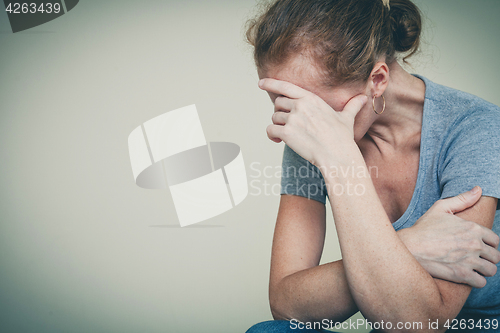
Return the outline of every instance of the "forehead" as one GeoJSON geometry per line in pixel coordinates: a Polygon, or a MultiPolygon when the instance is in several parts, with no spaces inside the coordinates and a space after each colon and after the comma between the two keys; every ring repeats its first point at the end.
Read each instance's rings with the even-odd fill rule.
{"type": "Polygon", "coordinates": [[[267,68],[258,70],[259,78],[271,78],[292,83],[304,89],[317,94],[326,87],[322,84],[323,77],[318,69],[311,60],[304,56],[297,56],[292,58],[285,63],[280,65],[275,65],[267,66],[267,68]]]}
{"type": "MultiPolygon", "coordinates": [[[[353,84],[334,87],[328,86],[323,83],[326,73],[322,72],[308,57],[302,56],[298,56],[291,59],[284,64],[279,66],[268,66],[268,68],[258,70],[259,78],[271,78],[279,80],[287,81],[315,94],[325,101],[336,110],[342,110],[346,102],[354,96],[364,91],[364,87],[362,84],[358,85],[353,84]]],[[[275,94],[269,93],[272,100],[277,97],[275,94]]]]}

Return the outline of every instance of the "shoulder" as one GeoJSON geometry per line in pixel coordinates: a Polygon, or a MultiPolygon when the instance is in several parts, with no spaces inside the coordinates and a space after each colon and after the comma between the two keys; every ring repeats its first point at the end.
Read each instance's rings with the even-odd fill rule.
{"type": "Polygon", "coordinates": [[[483,196],[489,196],[495,198],[500,198],[500,153],[500,108],[474,95],[434,83],[428,80],[423,80],[426,84],[426,98],[424,108],[424,117],[423,132],[427,141],[427,147],[433,147],[436,175],[440,186],[442,198],[454,196],[464,192],[479,184],[483,190],[483,196]]]}
{"type": "Polygon", "coordinates": [[[457,134],[464,131],[477,133],[478,132],[488,133],[500,137],[500,107],[497,106],[475,95],[435,83],[423,77],[419,76],[426,84],[425,108],[424,110],[432,123],[436,126],[440,128],[442,134],[457,134]]]}
{"type": "Polygon", "coordinates": [[[421,76],[416,76],[423,80],[426,86],[425,100],[433,108],[440,108],[452,111],[457,114],[461,114],[467,112],[479,113],[482,112],[492,112],[492,115],[496,116],[500,116],[500,107],[497,106],[479,97],[463,91],[442,85],[441,85],[421,76]]]}

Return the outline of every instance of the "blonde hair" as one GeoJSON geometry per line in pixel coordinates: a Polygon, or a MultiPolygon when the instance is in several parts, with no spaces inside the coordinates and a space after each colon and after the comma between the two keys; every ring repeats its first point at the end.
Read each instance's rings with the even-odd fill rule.
{"type": "Polygon", "coordinates": [[[417,7],[409,0],[308,0],[275,0],[265,8],[264,12],[248,23],[247,38],[250,44],[254,46],[254,57],[257,68],[265,70],[269,66],[283,65],[293,56],[299,54],[308,56],[316,63],[323,74],[323,83],[331,86],[351,82],[366,81],[377,60],[384,56],[388,64],[396,60],[396,53],[406,53],[404,61],[418,50],[421,30],[421,16],[417,7]]]}

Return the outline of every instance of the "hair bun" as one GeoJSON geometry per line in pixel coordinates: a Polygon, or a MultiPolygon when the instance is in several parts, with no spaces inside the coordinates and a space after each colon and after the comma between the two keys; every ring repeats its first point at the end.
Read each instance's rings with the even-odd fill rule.
{"type": "Polygon", "coordinates": [[[421,14],[418,8],[409,0],[390,0],[390,15],[394,49],[398,52],[410,52],[405,58],[410,56],[417,52],[419,47],[421,30],[422,26],[421,19],[421,14]]]}

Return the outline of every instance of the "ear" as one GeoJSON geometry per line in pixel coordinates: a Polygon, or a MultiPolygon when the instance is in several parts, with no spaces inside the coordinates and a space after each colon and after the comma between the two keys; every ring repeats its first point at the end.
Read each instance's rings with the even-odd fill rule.
{"type": "Polygon", "coordinates": [[[379,97],[384,93],[388,85],[389,81],[389,68],[387,64],[383,61],[378,61],[375,65],[370,75],[369,79],[369,83],[372,96],[379,97]]]}

